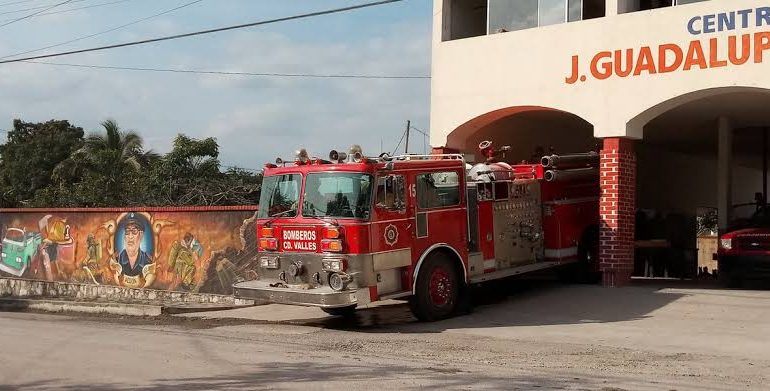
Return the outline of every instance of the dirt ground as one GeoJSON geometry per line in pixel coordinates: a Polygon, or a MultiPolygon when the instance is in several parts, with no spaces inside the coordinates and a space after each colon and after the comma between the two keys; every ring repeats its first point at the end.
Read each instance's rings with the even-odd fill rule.
{"type": "Polygon", "coordinates": [[[508,286],[476,290],[477,309],[469,315],[434,323],[416,323],[403,303],[388,303],[359,310],[355,319],[330,318],[316,308],[269,305],[236,310],[144,319],[19,313],[0,313],[0,343],[7,361],[0,365],[0,389],[110,390],[215,389],[357,389],[374,386],[383,389],[486,389],[681,390],[767,389],[770,380],[770,290],[724,290],[711,287],[642,285],[616,289],[537,282],[512,281],[508,286]]]}

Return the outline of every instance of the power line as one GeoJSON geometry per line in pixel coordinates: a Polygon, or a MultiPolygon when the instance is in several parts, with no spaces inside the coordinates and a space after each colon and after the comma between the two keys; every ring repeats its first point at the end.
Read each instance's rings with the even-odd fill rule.
{"type": "Polygon", "coordinates": [[[133,21],[113,28],[88,35],[80,37],[59,43],[39,48],[0,57],[0,59],[4,59],[30,53],[44,50],[65,45],[79,41],[108,33],[155,18],[204,1],[205,0],[195,0],[167,10],[142,18],[133,21]]]}
{"type": "Polygon", "coordinates": [[[59,63],[32,61],[22,61],[26,63],[45,65],[71,67],[93,69],[118,70],[176,73],[197,74],[231,76],[250,76],[273,77],[300,78],[323,78],[346,79],[430,79],[430,76],[386,75],[356,74],[320,74],[296,73],[247,72],[229,71],[201,70],[158,68],[134,67],[93,65],[87,64],[59,63]]]}
{"type": "MultiPolygon", "coordinates": [[[[72,12],[82,10],[105,6],[132,1],[135,0],[117,0],[113,1],[95,4],[87,6],[66,9],[58,11],[49,12],[45,12],[38,14],[32,17],[37,17],[53,15],[72,12]]],[[[11,19],[6,19],[5,22],[11,19]]]]}
{"type": "Polygon", "coordinates": [[[0,3],[0,7],[5,6],[15,5],[20,4],[38,1],[40,0],[18,0],[20,1],[15,1],[3,3],[0,3]]]}
{"type": "MultiPolygon", "coordinates": [[[[32,11],[44,9],[42,10],[45,11],[45,8],[49,7],[51,5],[44,5],[42,6],[37,6],[28,8],[18,9],[12,11],[8,11],[0,12],[0,15],[5,15],[9,14],[20,13],[28,11],[32,11]]],[[[89,1],[87,0],[72,0],[71,3],[77,3],[85,1],[89,1]]]]}
{"type": "Polygon", "coordinates": [[[396,156],[395,155],[404,139],[408,130],[407,130],[402,133],[402,136],[399,142],[391,155],[394,156],[396,156]]]}
{"type": "Polygon", "coordinates": [[[385,0],[375,2],[309,13],[255,22],[244,24],[175,35],[129,42],[86,49],[35,56],[23,58],[6,60],[0,61],[0,64],[55,57],[97,51],[138,45],[162,41],[171,40],[232,30],[280,22],[300,19],[349,11],[392,3],[403,1],[404,0],[385,0]]]}
{"type": "Polygon", "coordinates": [[[429,134],[424,131],[421,130],[413,126],[410,126],[411,129],[417,131],[425,136],[429,136],[429,134]]]}
{"type": "Polygon", "coordinates": [[[3,24],[0,24],[0,27],[2,27],[21,21],[32,17],[46,11],[71,2],[74,0],[66,0],[62,2],[55,4],[35,13],[31,14],[15,19],[12,20],[3,24]]]}

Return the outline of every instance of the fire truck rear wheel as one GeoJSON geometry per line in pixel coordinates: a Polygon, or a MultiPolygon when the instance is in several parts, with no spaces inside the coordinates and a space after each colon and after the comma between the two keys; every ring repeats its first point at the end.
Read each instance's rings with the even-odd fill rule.
{"type": "Polygon", "coordinates": [[[456,269],[450,260],[446,258],[444,254],[437,252],[430,255],[421,267],[417,279],[415,295],[410,300],[410,308],[415,317],[422,321],[434,321],[448,318],[456,312],[460,298],[461,282],[456,269]]]}
{"type": "Polygon", "coordinates": [[[356,305],[351,305],[351,306],[332,308],[322,308],[323,311],[330,315],[337,316],[347,317],[351,317],[355,314],[356,310],[356,305]]]}

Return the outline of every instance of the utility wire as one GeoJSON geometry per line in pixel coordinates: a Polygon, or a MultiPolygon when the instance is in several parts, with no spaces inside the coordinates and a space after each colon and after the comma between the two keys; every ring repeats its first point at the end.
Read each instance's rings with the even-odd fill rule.
{"type": "MultiPolygon", "coordinates": [[[[40,13],[32,17],[37,17],[53,15],[72,12],[76,11],[105,6],[132,1],[135,0],[117,0],[108,2],[95,4],[92,5],[66,9],[58,11],[46,12],[40,13]]],[[[11,19],[6,19],[6,21],[11,19]]]]}
{"type": "Polygon", "coordinates": [[[85,64],[61,63],[33,61],[22,61],[26,63],[45,65],[71,67],[93,69],[119,70],[155,72],[176,73],[197,74],[231,76],[251,76],[274,77],[299,78],[320,78],[351,79],[430,79],[430,76],[386,75],[356,74],[319,74],[297,73],[246,72],[230,71],[201,70],[158,68],[93,65],[85,64]]]}
{"type": "Polygon", "coordinates": [[[426,139],[430,137],[429,134],[415,127],[410,124],[410,129],[414,130],[423,135],[423,149],[424,153],[427,153],[427,143],[426,139]]]}
{"type": "Polygon", "coordinates": [[[410,125],[410,127],[411,129],[416,131],[424,135],[425,136],[429,136],[429,134],[424,131],[421,130],[415,127],[410,125]]]}
{"type": "Polygon", "coordinates": [[[18,0],[20,1],[15,1],[3,3],[0,3],[0,7],[5,6],[15,5],[20,4],[38,1],[40,0],[18,0]]]}
{"type": "Polygon", "coordinates": [[[32,17],[46,11],[71,2],[74,0],[67,0],[62,2],[55,4],[35,13],[31,14],[15,19],[14,19],[3,24],[0,24],[0,27],[2,27],[21,21],[32,17]]]}
{"type": "Polygon", "coordinates": [[[4,59],[21,55],[40,51],[65,45],[83,40],[108,33],[133,25],[155,18],[204,1],[205,0],[195,0],[167,10],[142,18],[133,21],[113,28],[88,35],[76,38],[70,40],[55,44],[39,48],[16,53],[1,57],[0,59],[4,59]]]}
{"type": "MultiPolygon", "coordinates": [[[[8,11],[0,12],[0,15],[5,15],[9,14],[20,13],[28,11],[34,11],[43,9],[43,11],[47,11],[45,9],[49,7],[51,5],[44,5],[42,6],[37,6],[28,8],[18,9],[12,11],[8,11]]],[[[71,3],[77,3],[85,1],[89,1],[87,0],[72,0],[71,3]]]]}
{"type": "Polygon", "coordinates": [[[309,13],[243,24],[193,32],[162,37],[129,42],[92,48],[21,58],[0,61],[0,64],[54,57],[118,48],[176,39],[208,34],[257,26],[280,22],[338,13],[403,1],[404,0],[385,0],[375,2],[309,13]]]}
{"type": "Polygon", "coordinates": [[[390,155],[394,156],[396,156],[395,155],[404,139],[408,130],[402,133],[402,136],[399,142],[394,150],[394,152],[390,155]]]}

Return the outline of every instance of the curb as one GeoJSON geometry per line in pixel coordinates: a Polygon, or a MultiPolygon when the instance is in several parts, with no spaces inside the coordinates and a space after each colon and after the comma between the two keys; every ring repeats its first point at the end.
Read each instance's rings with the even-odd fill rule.
{"type": "Polygon", "coordinates": [[[129,304],[121,303],[105,303],[83,302],[56,300],[11,299],[0,299],[0,311],[22,311],[33,310],[51,312],[75,312],[95,314],[104,314],[134,316],[161,316],[163,307],[154,305],[129,304]]]}
{"type": "Polygon", "coordinates": [[[238,309],[261,305],[256,303],[246,304],[223,305],[219,304],[203,305],[194,304],[186,305],[170,305],[161,307],[161,312],[164,314],[170,315],[194,313],[220,311],[238,309]]]}

